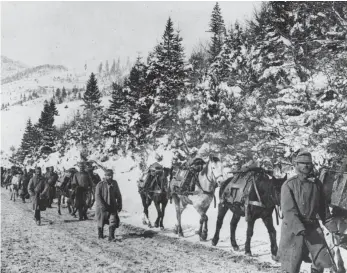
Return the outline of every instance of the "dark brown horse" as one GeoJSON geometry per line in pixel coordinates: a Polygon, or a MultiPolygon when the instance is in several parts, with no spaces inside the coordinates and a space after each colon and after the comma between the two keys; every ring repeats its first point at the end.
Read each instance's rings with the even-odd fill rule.
{"type": "MultiPolygon", "coordinates": [[[[232,179],[232,178],[227,179],[222,185],[220,191],[220,202],[218,206],[218,214],[215,234],[212,240],[212,245],[216,246],[219,240],[219,235],[223,222],[224,217],[229,209],[233,212],[232,219],[230,223],[230,236],[231,244],[234,250],[238,252],[239,248],[236,242],[235,235],[237,225],[241,217],[247,215],[247,237],[245,245],[245,254],[251,256],[251,240],[253,233],[255,221],[260,218],[264,223],[268,231],[270,237],[272,258],[277,261],[278,260],[277,253],[278,248],[276,240],[276,231],[273,224],[272,214],[276,205],[280,206],[280,198],[281,186],[287,179],[287,175],[283,178],[278,179],[269,177],[260,167],[249,171],[248,176],[252,181],[247,183],[254,183],[249,192],[249,199],[250,201],[248,205],[242,204],[239,206],[227,200],[225,196],[224,191],[228,188],[227,185],[232,179]],[[260,201],[262,206],[252,204],[252,201],[260,201]],[[261,200],[259,200],[258,195],[261,200]]],[[[241,173],[237,174],[241,180],[248,173],[241,173]]]]}
{"type": "Polygon", "coordinates": [[[152,227],[150,220],[149,221],[148,209],[152,202],[153,201],[157,211],[157,218],[154,225],[156,228],[159,227],[162,229],[164,229],[163,221],[165,213],[165,209],[167,205],[168,201],[168,176],[171,176],[171,168],[164,168],[158,164],[153,164],[148,171],[144,173],[142,180],[140,178],[139,185],[139,191],[144,209],[143,214],[143,224],[152,227]]]}

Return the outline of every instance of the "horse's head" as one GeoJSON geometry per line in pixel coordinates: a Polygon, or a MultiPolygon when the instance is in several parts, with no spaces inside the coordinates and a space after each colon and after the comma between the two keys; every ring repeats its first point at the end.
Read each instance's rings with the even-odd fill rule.
{"type": "MultiPolygon", "coordinates": [[[[219,157],[216,156],[211,154],[209,157],[209,161],[207,163],[205,171],[208,179],[209,180],[219,185],[225,180],[224,177],[223,166],[221,161],[219,157]]],[[[204,172],[204,171],[205,170],[201,171],[204,172]]]]}

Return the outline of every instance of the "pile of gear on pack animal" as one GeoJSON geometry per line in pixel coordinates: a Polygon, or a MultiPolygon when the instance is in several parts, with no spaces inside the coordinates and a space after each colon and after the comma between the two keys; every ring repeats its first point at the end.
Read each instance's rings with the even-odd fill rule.
{"type": "Polygon", "coordinates": [[[155,183],[158,176],[163,174],[164,169],[162,165],[156,162],[149,167],[147,171],[145,171],[140,179],[139,178],[138,185],[139,191],[148,191],[153,189],[155,185],[153,184],[155,183]]]}
{"type": "Polygon", "coordinates": [[[196,158],[192,160],[187,162],[182,168],[178,168],[173,176],[173,178],[171,182],[171,185],[175,192],[179,194],[188,195],[194,192],[196,183],[197,183],[199,178],[198,179],[199,172],[201,172],[205,164],[206,164],[204,160],[200,158],[196,158]]]}

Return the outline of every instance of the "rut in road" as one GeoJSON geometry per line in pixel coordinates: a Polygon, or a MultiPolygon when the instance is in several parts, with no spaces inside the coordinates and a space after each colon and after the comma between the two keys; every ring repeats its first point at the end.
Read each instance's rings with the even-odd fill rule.
{"type": "MultiPolygon", "coordinates": [[[[0,272],[115,272],[236,272],[240,273],[247,272],[276,272],[277,268],[272,267],[265,263],[259,263],[255,259],[236,256],[229,252],[214,248],[188,242],[158,234],[154,231],[146,230],[124,224],[116,231],[117,239],[113,242],[108,242],[107,238],[99,241],[97,234],[96,221],[90,220],[81,222],[73,218],[64,211],[62,216],[58,215],[56,209],[48,209],[42,213],[42,226],[36,226],[31,208],[31,203],[23,203],[19,200],[14,203],[10,199],[8,191],[1,189],[1,241],[2,245],[1,252],[2,259],[0,272]]],[[[106,225],[105,234],[109,233],[106,225]]]]}

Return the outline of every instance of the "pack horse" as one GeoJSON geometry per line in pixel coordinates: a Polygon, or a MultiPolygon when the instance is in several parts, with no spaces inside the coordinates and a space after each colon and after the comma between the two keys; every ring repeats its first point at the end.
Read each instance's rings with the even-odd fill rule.
{"type": "MultiPolygon", "coordinates": [[[[195,172],[192,170],[178,170],[170,182],[170,192],[171,196],[174,201],[176,210],[177,224],[175,229],[175,233],[182,237],[184,236],[181,224],[181,217],[182,213],[188,204],[192,205],[200,215],[200,227],[197,233],[199,236],[201,241],[206,241],[208,234],[208,217],[206,213],[212,201],[216,199],[214,194],[216,187],[224,180],[222,160],[214,155],[209,155],[209,159],[206,163],[203,162],[201,171],[195,172]],[[190,174],[192,182],[186,190],[182,190],[184,186],[185,177],[189,177],[190,174]],[[182,172],[188,175],[181,175],[182,172]]],[[[200,158],[198,162],[202,161],[200,158]]]]}

